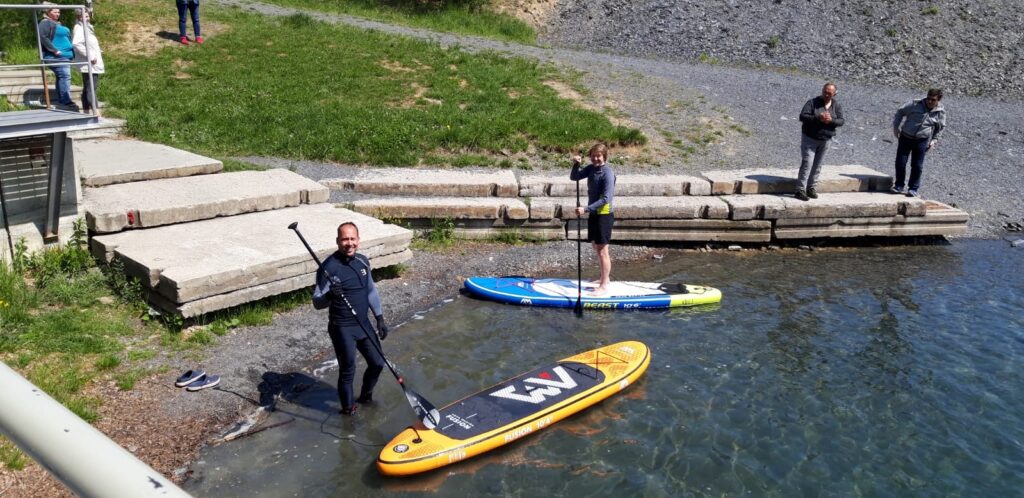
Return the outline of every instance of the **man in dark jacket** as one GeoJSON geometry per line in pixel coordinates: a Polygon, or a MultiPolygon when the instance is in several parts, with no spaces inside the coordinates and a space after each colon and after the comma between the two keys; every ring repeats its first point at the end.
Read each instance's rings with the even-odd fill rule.
{"type": "Polygon", "coordinates": [[[358,229],[354,223],[347,222],[338,226],[337,239],[338,251],[326,259],[317,274],[312,301],[316,309],[329,308],[328,332],[336,353],[340,370],[337,389],[340,403],[340,414],[353,415],[357,409],[356,403],[365,404],[372,403],[372,393],[381,372],[386,365],[381,353],[379,340],[387,338],[389,330],[384,321],[380,299],[372,277],[371,268],[367,257],[356,252],[360,242],[358,229]],[[360,397],[354,398],[353,381],[356,369],[356,350],[365,358],[367,367],[362,380],[360,397]],[[376,338],[368,319],[372,311],[377,327],[376,338]]]}
{"type": "Polygon", "coordinates": [[[837,90],[835,84],[828,82],[823,86],[821,95],[808,100],[802,108],[799,118],[802,124],[802,132],[800,149],[802,158],[799,170],[796,198],[805,201],[811,198],[817,198],[816,184],[823,160],[830,141],[836,134],[836,129],[844,124],[844,119],[842,109],[838,101],[834,98],[837,90]]]}

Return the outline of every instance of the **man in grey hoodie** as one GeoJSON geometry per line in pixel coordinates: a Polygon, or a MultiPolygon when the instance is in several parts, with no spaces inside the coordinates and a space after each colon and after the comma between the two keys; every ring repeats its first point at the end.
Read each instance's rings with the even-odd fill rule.
{"type": "Polygon", "coordinates": [[[898,140],[898,147],[895,162],[896,179],[891,191],[895,194],[902,194],[906,175],[906,165],[909,157],[912,164],[906,196],[917,197],[926,153],[936,145],[939,136],[946,124],[945,111],[941,103],[943,93],[942,89],[929,89],[926,98],[910,101],[897,110],[892,124],[894,135],[898,140]]]}

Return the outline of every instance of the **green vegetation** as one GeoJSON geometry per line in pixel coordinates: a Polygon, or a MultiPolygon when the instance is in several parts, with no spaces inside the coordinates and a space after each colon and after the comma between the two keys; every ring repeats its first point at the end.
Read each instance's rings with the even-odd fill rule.
{"type": "Polygon", "coordinates": [[[221,19],[232,27],[199,50],[164,49],[152,57],[115,60],[104,82],[106,97],[125,119],[132,133],[141,138],[222,157],[256,155],[329,160],[360,164],[409,165],[421,161],[457,165],[492,165],[491,155],[503,150],[513,153],[525,151],[531,143],[543,150],[562,151],[597,140],[623,145],[643,143],[645,139],[638,130],[615,126],[597,112],[581,109],[541,82],[559,77],[555,70],[524,59],[485,54],[475,55],[425,42],[318,22],[304,15],[275,19],[239,13],[221,19]]]}
{"type": "Polygon", "coordinates": [[[23,469],[27,462],[27,457],[11,442],[2,436],[0,436],[0,465],[12,470],[19,470],[23,469]]]}
{"type": "Polygon", "coordinates": [[[536,33],[529,25],[510,16],[493,12],[486,7],[488,0],[462,1],[378,0],[265,0],[269,3],[285,6],[328,12],[348,14],[391,23],[440,31],[489,37],[507,41],[531,44],[536,42],[536,33]]]}
{"type": "Polygon", "coordinates": [[[253,171],[264,171],[270,169],[268,167],[234,159],[222,159],[223,167],[223,172],[253,171]]]}
{"type": "Polygon", "coordinates": [[[940,10],[940,8],[936,5],[930,5],[926,7],[921,10],[923,15],[935,15],[939,14],[940,10]]]}
{"type": "Polygon", "coordinates": [[[698,57],[698,62],[712,65],[716,65],[721,64],[721,60],[719,58],[712,56],[706,52],[702,52],[698,57]]]}
{"type": "Polygon", "coordinates": [[[778,35],[774,35],[769,37],[766,44],[769,49],[773,49],[777,47],[781,43],[781,39],[778,35]]]}

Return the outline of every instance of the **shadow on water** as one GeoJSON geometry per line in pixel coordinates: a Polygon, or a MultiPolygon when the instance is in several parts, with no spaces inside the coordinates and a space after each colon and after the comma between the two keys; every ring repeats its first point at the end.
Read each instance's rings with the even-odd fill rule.
{"type": "Polygon", "coordinates": [[[615,266],[617,279],[682,282],[717,286],[725,295],[720,305],[659,311],[589,312],[580,320],[569,310],[502,305],[460,296],[394,329],[388,350],[414,388],[440,407],[548,361],[621,340],[641,339],[652,349],[652,362],[645,377],[621,394],[538,433],[477,458],[422,475],[400,479],[379,477],[374,463],[380,448],[415,419],[396,384],[382,378],[373,404],[352,418],[334,414],[336,369],[309,369],[317,374],[267,372],[260,387],[261,400],[296,417],[296,422],[206,450],[185,488],[199,496],[337,496],[391,494],[580,496],[659,495],[721,496],[726,495],[930,496],[940,494],[1010,496],[1024,485],[1024,394],[1024,253],[994,242],[964,241],[953,245],[843,249],[685,253],[667,251],[663,259],[615,266]]]}

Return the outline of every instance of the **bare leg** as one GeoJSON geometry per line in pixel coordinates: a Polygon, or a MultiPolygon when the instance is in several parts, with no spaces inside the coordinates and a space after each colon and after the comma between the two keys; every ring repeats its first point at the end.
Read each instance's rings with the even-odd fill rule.
{"type": "Polygon", "coordinates": [[[608,293],[608,286],[610,282],[611,262],[608,244],[598,244],[594,243],[593,246],[599,261],[600,271],[600,279],[598,283],[598,287],[593,291],[593,294],[599,295],[608,293]]]}

